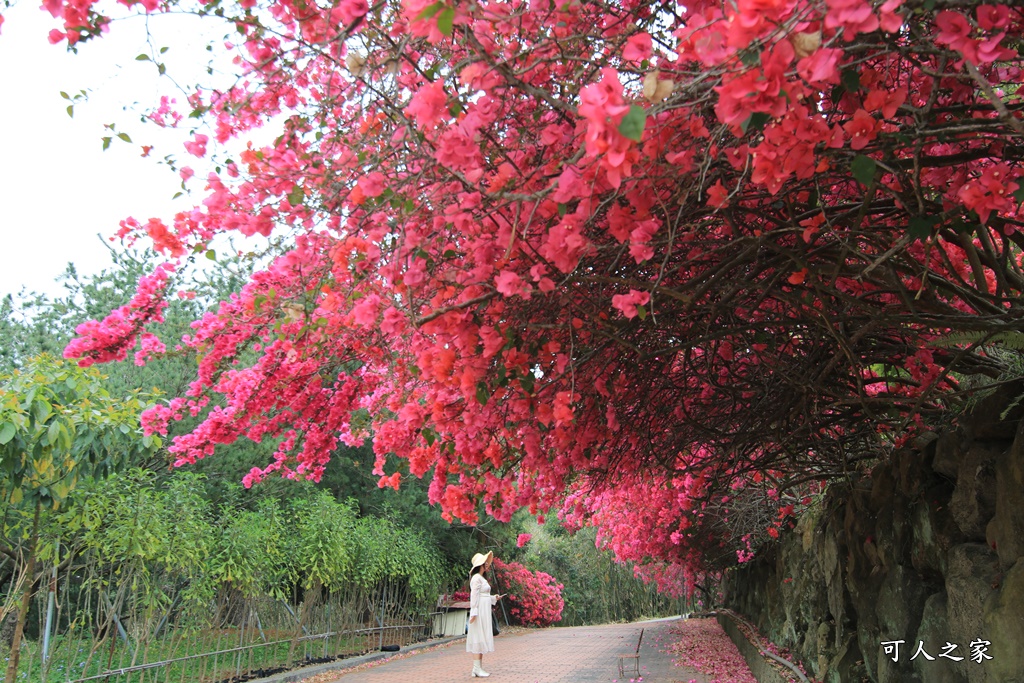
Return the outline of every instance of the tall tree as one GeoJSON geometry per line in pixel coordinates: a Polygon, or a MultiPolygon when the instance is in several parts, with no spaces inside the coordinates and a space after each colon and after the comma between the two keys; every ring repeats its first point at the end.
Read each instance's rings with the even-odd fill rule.
{"type": "Polygon", "coordinates": [[[2,532],[0,550],[25,568],[23,593],[6,672],[6,683],[13,683],[17,675],[21,641],[36,580],[40,515],[43,509],[60,510],[82,477],[104,477],[120,465],[161,446],[160,436],[140,434],[138,419],[143,406],[138,397],[126,396],[111,397],[102,387],[99,372],[82,370],[74,365],[40,355],[27,363],[25,368],[0,377],[0,492],[9,505],[2,532]]]}

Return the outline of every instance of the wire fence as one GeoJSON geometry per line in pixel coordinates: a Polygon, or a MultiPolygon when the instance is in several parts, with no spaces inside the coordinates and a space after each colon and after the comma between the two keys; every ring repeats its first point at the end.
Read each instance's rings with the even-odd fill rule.
{"type": "MultiPolygon", "coordinates": [[[[86,576],[70,571],[61,578],[51,567],[43,573],[50,578],[37,584],[16,680],[45,683],[84,683],[89,680],[116,683],[227,683],[250,680],[297,667],[360,655],[390,645],[405,646],[433,635],[435,606],[414,598],[405,582],[387,579],[369,588],[356,585],[306,590],[291,598],[247,597],[223,585],[209,601],[198,608],[185,585],[153,592],[153,581],[142,591],[137,577],[86,576]]],[[[4,588],[16,591],[13,580],[4,588]]]]}

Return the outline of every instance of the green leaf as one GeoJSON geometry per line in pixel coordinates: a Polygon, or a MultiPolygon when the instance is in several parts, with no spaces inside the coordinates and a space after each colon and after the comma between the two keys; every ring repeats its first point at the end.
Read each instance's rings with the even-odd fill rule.
{"type": "Polygon", "coordinates": [[[631,105],[629,112],[623,118],[619,125],[619,132],[626,138],[639,142],[642,138],[646,122],[646,112],[642,107],[635,105],[631,105]]]}
{"type": "Polygon", "coordinates": [[[861,87],[860,77],[858,72],[854,68],[849,68],[842,71],[841,76],[841,81],[843,86],[848,92],[853,93],[857,92],[861,87]]]}
{"type": "Polygon", "coordinates": [[[287,196],[289,203],[293,206],[298,206],[302,204],[305,198],[304,190],[297,184],[287,196]]]}
{"type": "Polygon", "coordinates": [[[855,179],[866,186],[873,180],[877,166],[876,162],[871,158],[864,155],[857,155],[853,160],[851,164],[851,172],[855,179]]]}
{"type": "Polygon", "coordinates": [[[59,93],[62,98],[66,100],[70,100],[71,99],[69,95],[64,91],[60,91],[60,93],[59,93]]]}
{"type": "Polygon", "coordinates": [[[135,59],[138,61],[147,61],[151,58],[148,55],[143,53],[144,54],[139,54],[135,59]]]}
{"type": "Polygon", "coordinates": [[[128,143],[131,143],[131,139],[129,135],[126,133],[117,133],[117,137],[122,140],[128,143]]]}
{"type": "Polygon", "coordinates": [[[557,206],[558,213],[560,217],[564,217],[566,215],[568,208],[567,204],[562,203],[558,203],[557,206]]]}
{"type": "Polygon", "coordinates": [[[478,382],[476,390],[476,397],[478,401],[481,405],[486,405],[487,401],[489,400],[490,394],[489,390],[487,386],[484,382],[478,382]]]}
{"type": "Polygon", "coordinates": [[[73,118],[74,112],[74,107],[73,105],[69,105],[66,109],[67,113],[68,113],[69,117],[73,118]]]}
{"type": "Polygon", "coordinates": [[[451,35],[453,31],[454,13],[454,9],[449,7],[444,9],[441,13],[438,19],[437,25],[442,34],[447,35],[451,35]]]}
{"type": "Polygon", "coordinates": [[[16,433],[17,430],[15,425],[11,423],[5,423],[0,429],[0,445],[5,445],[10,442],[16,433]]]}
{"type": "Polygon", "coordinates": [[[422,10],[420,14],[415,18],[418,20],[428,19],[434,17],[443,7],[443,2],[436,2],[422,10]]]}
{"type": "Polygon", "coordinates": [[[741,124],[741,128],[744,133],[750,132],[755,133],[761,130],[764,126],[771,118],[769,114],[762,112],[754,112],[741,124]]]}
{"type": "Polygon", "coordinates": [[[47,401],[40,399],[35,401],[33,407],[35,418],[38,423],[44,423],[50,416],[53,412],[53,408],[47,401]]]}
{"type": "Polygon", "coordinates": [[[206,258],[212,261],[216,261],[217,255],[216,257],[216,253],[214,249],[208,249],[205,253],[206,258]]]}
{"type": "Polygon", "coordinates": [[[54,444],[56,441],[60,431],[60,427],[61,423],[56,420],[49,424],[47,431],[47,437],[46,435],[47,443],[50,445],[54,444]]]}
{"type": "Polygon", "coordinates": [[[926,217],[918,216],[910,219],[908,226],[908,233],[915,239],[920,240],[924,240],[928,238],[932,235],[933,229],[937,222],[936,217],[926,217]]]}
{"type": "Polygon", "coordinates": [[[103,137],[102,140],[102,150],[104,151],[108,149],[111,143],[112,138],[110,137],[103,137]]]}
{"type": "Polygon", "coordinates": [[[1024,202],[1024,186],[1019,188],[1019,189],[1012,193],[1012,195],[1017,202],[1024,202]]]}
{"type": "Polygon", "coordinates": [[[753,48],[749,48],[739,52],[740,61],[747,67],[755,67],[761,64],[760,52],[753,48]]]}
{"type": "Polygon", "coordinates": [[[535,377],[532,372],[528,372],[521,377],[519,381],[521,386],[526,393],[532,395],[534,389],[535,377]]]}
{"type": "Polygon", "coordinates": [[[641,321],[645,320],[648,314],[644,306],[640,305],[642,306],[637,306],[637,316],[641,321]]]}

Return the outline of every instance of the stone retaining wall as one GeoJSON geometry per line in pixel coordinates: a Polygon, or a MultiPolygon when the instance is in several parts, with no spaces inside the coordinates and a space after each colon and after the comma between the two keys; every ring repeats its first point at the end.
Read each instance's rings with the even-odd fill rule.
{"type": "Polygon", "coordinates": [[[772,642],[790,649],[817,679],[833,683],[1024,683],[1024,424],[1017,406],[1006,421],[998,417],[1023,388],[1016,387],[982,402],[961,429],[919,438],[912,448],[898,450],[866,475],[832,486],[819,506],[809,513],[767,553],[728,575],[725,582],[727,606],[749,618],[772,642]],[[989,660],[971,661],[971,642],[987,639],[989,660]],[[898,662],[885,652],[882,642],[902,640],[898,662]],[[933,661],[920,655],[911,661],[920,641],[933,661]],[[944,652],[965,658],[958,662],[939,656],[944,652]],[[957,644],[956,651],[945,650],[946,643],[957,644]]]}

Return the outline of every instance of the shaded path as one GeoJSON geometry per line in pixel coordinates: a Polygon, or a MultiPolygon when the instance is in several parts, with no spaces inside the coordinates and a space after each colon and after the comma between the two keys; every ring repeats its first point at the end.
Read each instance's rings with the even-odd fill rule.
{"type": "MultiPolygon", "coordinates": [[[[498,636],[495,642],[496,652],[484,656],[484,667],[492,676],[487,680],[496,683],[611,683],[616,680],[626,683],[631,679],[628,668],[624,680],[618,676],[617,655],[634,652],[641,628],[645,629],[640,657],[641,675],[644,683],[710,683],[708,678],[691,669],[674,666],[672,657],[661,651],[676,639],[670,632],[676,619],[655,621],[580,627],[549,628],[520,634],[498,636]]],[[[464,640],[458,640],[448,647],[389,662],[371,669],[344,674],[335,679],[339,683],[446,683],[471,679],[472,658],[465,651],[464,640]]]]}

